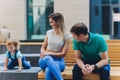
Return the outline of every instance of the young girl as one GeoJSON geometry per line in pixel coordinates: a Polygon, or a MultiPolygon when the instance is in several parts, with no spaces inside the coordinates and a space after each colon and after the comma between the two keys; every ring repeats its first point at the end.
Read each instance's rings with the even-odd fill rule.
{"type": "Polygon", "coordinates": [[[19,50],[19,42],[13,39],[9,39],[6,43],[7,50],[6,53],[6,57],[4,65],[4,71],[9,70],[7,69],[12,69],[16,66],[19,66],[18,71],[21,71],[23,66],[24,69],[28,69],[32,66],[28,63],[27,62],[25,58],[21,53],[19,50]],[[10,59],[10,60],[9,61],[9,59],[10,59]]]}

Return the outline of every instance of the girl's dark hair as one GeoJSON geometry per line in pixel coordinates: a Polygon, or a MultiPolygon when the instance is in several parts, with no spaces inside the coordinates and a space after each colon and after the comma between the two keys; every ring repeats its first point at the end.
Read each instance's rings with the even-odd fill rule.
{"type": "Polygon", "coordinates": [[[83,23],[75,23],[77,24],[73,25],[70,31],[71,32],[77,34],[75,35],[79,35],[82,34],[87,35],[88,31],[87,26],[83,23]]]}

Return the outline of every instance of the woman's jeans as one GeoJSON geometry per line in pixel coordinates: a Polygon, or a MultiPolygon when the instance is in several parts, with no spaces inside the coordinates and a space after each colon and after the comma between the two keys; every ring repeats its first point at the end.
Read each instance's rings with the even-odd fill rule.
{"type": "Polygon", "coordinates": [[[53,79],[59,80],[63,80],[61,73],[63,70],[64,72],[65,67],[65,63],[63,58],[58,58],[49,56],[45,56],[45,57],[39,59],[39,64],[40,68],[42,68],[45,72],[45,79],[48,80],[55,80],[53,79]]]}

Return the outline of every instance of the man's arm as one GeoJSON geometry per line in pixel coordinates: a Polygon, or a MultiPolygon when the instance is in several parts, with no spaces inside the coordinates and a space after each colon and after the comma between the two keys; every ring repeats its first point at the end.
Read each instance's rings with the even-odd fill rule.
{"type": "Polygon", "coordinates": [[[81,58],[81,52],[79,50],[76,50],[74,51],[75,55],[75,59],[77,64],[81,69],[84,65],[84,64],[81,58]]]}
{"type": "Polygon", "coordinates": [[[108,54],[107,49],[108,51],[108,49],[106,41],[104,40],[105,39],[100,37],[98,42],[99,46],[100,55],[101,59],[97,64],[96,62],[97,67],[100,68],[108,64],[108,59],[109,61],[108,54]]]}
{"type": "Polygon", "coordinates": [[[91,74],[92,72],[95,68],[95,67],[99,69],[100,68],[108,64],[108,53],[106,52],[104,52],[100,54],[101,59],[98,63],[90,65],[89,64],[87,68],[90,72],[91,74]]]}
{"type": "Polygon", "coordinates": [[[75,55],[75,59],[78,66],[79,67],[81,68],[83,74],[86,75],[84,74],[89,74],[90,73],[87,69],[85,64],[84,63],[81,58],[81,52],[78,50],[76,50],[74,51],[75,55]]]}
{"type": "Polygon", "coordinates": [[[100,68],[108,64],[108,60],[109,60],[107,51],[105,52],[100,53],[101,60],[97,63],[96,64],[98,68],[100,68]]]}

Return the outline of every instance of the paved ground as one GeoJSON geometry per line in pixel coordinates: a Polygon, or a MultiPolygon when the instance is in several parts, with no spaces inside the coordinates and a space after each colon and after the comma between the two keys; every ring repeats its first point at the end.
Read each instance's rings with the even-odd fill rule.
{"type": "Polygon", "coordinates": [[[1,70],[0,73],[0,80],[38,80],[38,73],[41,69],[38,67],[32,67],[29,69],[24,69],[20,72],[16,72],[18,71],[15,69],[10,70],[6,71],[1,70]]]}
{"type": "Polygon", "coordinates": [[[3,62],[5,58],[5,54],[0,54],[0,63],[2,60],[3,62]]]}
{"type": "Polygon", "coordinates": [[[0,54],[0,67],[3,67],[4,63],[3,65],[5,58],[5,54],[0,54]]]}
{"type": "MultiPolygon", "coordinates": [[[[37,79],[38,77],[38,72],[41,70],[40,67],[32,67],[29,69],[24,69],[20,72],[17,72],[17,69],[19,68],[15,68],[11,70],[5,71],[3,71],[4,62],[5,58],[5,54],[0,54],[0,80],[39,80],[37,79]]],[[[27,57],[32,56],[34,57],[35,55],[35,57],[40,55],[38,54],[30,54],[32,55],[27,54],[24,56],[29,56],[27,57]]]]}

